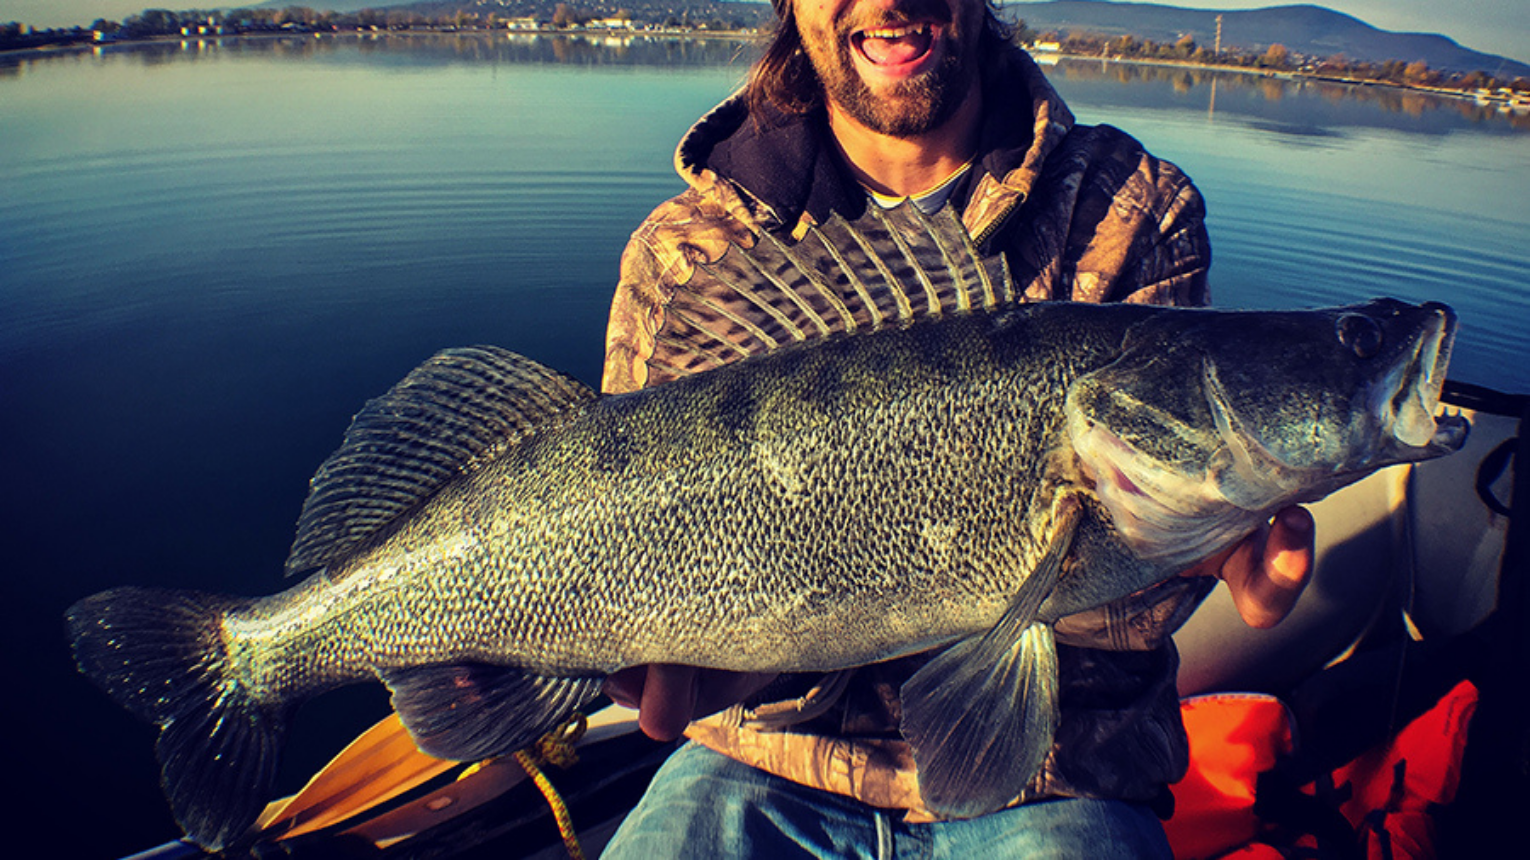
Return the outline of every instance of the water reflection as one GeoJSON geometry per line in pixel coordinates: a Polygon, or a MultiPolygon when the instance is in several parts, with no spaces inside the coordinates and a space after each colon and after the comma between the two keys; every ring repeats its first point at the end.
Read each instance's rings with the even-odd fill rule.
{"type": "Polygon", "coordinates": [[[1048,75],[1066,98],[1076,92],[1082,101],[1152,109],[1182,109],[1202,105],[1211,119],[1252,119],[1273,130],[1305,129],[1302,134],[1332,135],[1345,126],[1366,126],[1429,134],[1446,134],[1465,129],[1509,134],[1530,132],[1530,114],[1507,111],[1471,100],[1385,86],[1360,85],[1286,76],[1273,76],[1176,66],[1088,60],[1063,59],[1048,68],[1048,75]]]}
{"type": "MultiPolygon", "coordinates": [[[[1080,59],[1047,60],[1048,75],[1067,98],[1073,92],[1082,101],[1152,109],[1203,108],[1211,119],[1253,119],[1264,127],[1308,137],[1332,135],[1344,126],[1359,125],[1428,134],[1446,134],[1467,129],[1509,134],[1530,132],[1530,115],[1464,99],[1389,87],[1176,66],[1080,59]]],[[[258,37],[222,37],[101,46],[82,51],[0,56],[0,81],[36,65],[82,61],[127,62],[147,66],[255,57],[426,68],[465,64],[557,64],[586,66],[745,67],[757,54],[755,43],[732,38],[622,34],[457,33],[453,34],[382,32],[258,37]]]]}

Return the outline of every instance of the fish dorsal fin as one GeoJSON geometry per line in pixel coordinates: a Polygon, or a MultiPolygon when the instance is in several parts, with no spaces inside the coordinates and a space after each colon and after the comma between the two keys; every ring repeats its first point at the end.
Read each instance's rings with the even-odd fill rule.
{"type": "Polygon", "coordinates": [[[955,212],[946,207],[929,216],[907,201],[889,210],[869,204],[866,214],[851,222],[836,214],[823,224],[809,227],[800,240],[790,243],[764,232],[750,249],[732,243],[716,262],[700,264],[692,279],[668,302],[649,366],[663,378],[683,376],[794,343],[840,333],[851,333],[978,308],[989,308],[1015,300],[1016,294],[1003,254],[980,257],[955,212]]]}
{"type": "Polygon", "coordinates": [[[324,566],[349,554],[370,535],[429,497],[455,477],[469,471],[518,442],[551,417],[596,398],[595,393],[578,381],[512,352],[494,347],[479,346],[442,351],[419,366],[382,396],[367,403],[351,422],[340,447],[321,465],[312,480],[299,520],[297,535],[285,566],[289,575],[324,566]]]}

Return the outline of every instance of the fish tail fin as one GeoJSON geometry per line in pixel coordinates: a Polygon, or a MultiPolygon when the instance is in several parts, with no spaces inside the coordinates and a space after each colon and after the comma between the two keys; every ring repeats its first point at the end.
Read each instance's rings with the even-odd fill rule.
{"type": "Polygon", "coordinates": [[[122,587],[84,598],[65,613],[74,655],[80,670],[121,705],[161,728],[155,748],[161,767],[161,784],[178,822],[189,837],[207,849],[218,850],[240,837],[256,818],[275,781],[279,748],[284,734],[286,706],[259,700],[234,673],[235,660],[225,642],[221,622],[228,613],[249,605],[252,601],[194,592],[122,587]]]}

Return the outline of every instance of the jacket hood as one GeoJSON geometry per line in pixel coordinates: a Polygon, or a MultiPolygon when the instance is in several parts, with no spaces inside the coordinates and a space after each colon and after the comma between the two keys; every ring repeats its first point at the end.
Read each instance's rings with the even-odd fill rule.
{"type": "MultiPolygon", "coordinates": [[[[793,228],[804,216],[823,224],[834,211],[851,220],[863,213],[867,196],[837,152],[822,109],[798,116],[767,107],[760,116],[752,116],[740,91],[702,117],[683,138],[675,153],[676,172],[700,193],[719,196],[731,209],[734,196],[769,229],[793,228]]],[[[982,74],[985,111],[975,166],[953,199],[968,206],[964,218],[970,232],[979,233],[993,213],[1009,212],[1027,195],[1046,158],[1074,126],[1072,115],[1030,56],[1016,47],[1002,51],[982,74]]]]}

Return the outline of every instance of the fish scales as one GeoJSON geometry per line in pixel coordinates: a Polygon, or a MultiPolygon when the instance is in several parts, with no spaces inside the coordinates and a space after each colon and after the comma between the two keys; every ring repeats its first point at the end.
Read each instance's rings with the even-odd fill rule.
{"type": "Polygon", "coordinates": [[[602,673],[645,662],[684,662],[738,670],[831,669],[870,662],[989,626],[1002,612],[1037,550],[1025,513],[1040,484],[1044,448],[1060,444],[1061,406],[1034,395],[1066,382],[1067,366],[1090,363],[1075,343],[1047,356],[1040,319],[1014,315],[901,330],[776,353],[738,371],[705,374],[637,394],[607,399],[509,451],[496,462],[449,487],[385,542],[357,556],[334,577],[355,586],[354,605],[334,606],[336,639],[346,649],[359,638],[372,666],[472,660],[513,663],[544,674],[602,673]],[[996,345],[993,329],[1013,329],[996,345]]]}
{"type": "Polygon", "coordinates": [[[288,714],[305,698],[341,684],[380,679],[421,750],[471,761],[522,748],[598,694],[603,676],[653,661],[766,672],[847,668],[933,648],[933,658],[902,687],[902,733],[913,751],[924,806],[948,818],[985,814],[1017,796],[1048,754],[1058,715],[1054,622],[1174,576],[1244,537],[1283,505],[1314,500],[1383,466],[1445,455],[1465,442],[1465,421],[1435,416],[1456,322],[1448,307],[1379,300],[1353,307],[1284,312],[1232,312],[1117,305],[1003,304],[1016,293],[1002,258],[979,258],[954,216],[903,207],[853,223],[833,219],[791,246],[770,238],[704,266],[666,309],[686,337],[656,336],[652,389],[603,398],[555,371],[487,346],[439,353],[362,411],[315,476],[287,569],[311,574],[283,593],[258,599],[125,587],[84,598],[66,613],[77,663],[118,702],[158,726],[162,782],[178,821],[196,843],[218,849],[243,839],[270,789],[288,714]]]}

